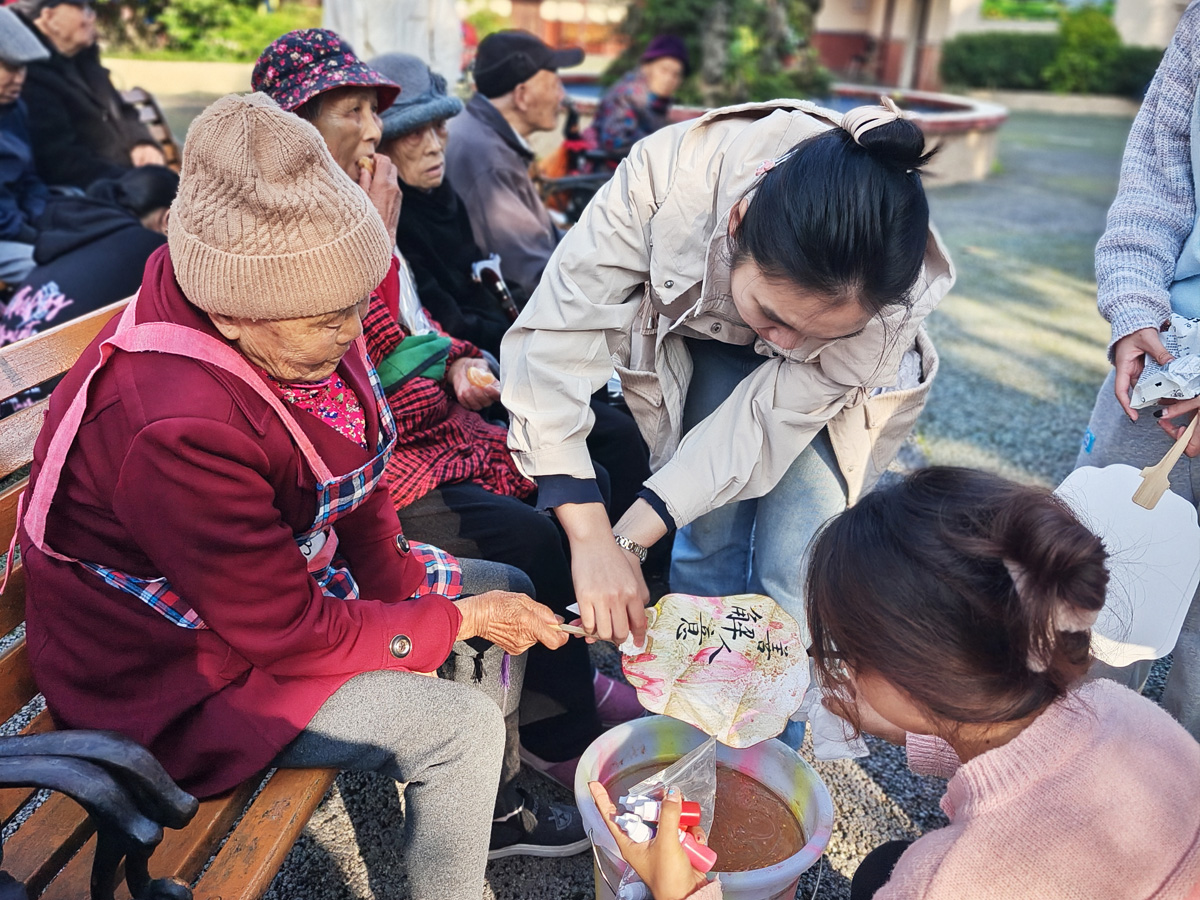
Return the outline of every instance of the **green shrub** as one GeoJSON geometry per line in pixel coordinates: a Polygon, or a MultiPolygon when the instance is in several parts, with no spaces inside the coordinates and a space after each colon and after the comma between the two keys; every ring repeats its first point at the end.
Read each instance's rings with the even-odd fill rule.
{"type": "Polygon", "coordinates": [[[1162,59],[1164,51],[1156,48],[1131,46],[1126,46],[1121,49],[1121,54],[1109,74],[1110,83],[1105,92],[1127,96],[1140,99],[1153,77],[1162,59]]]}
{"type": "Polygon", "coordinates": [[[1121,56],[1122,46],[1120,37],[1109,15],[1095,6],[1084,6],[1064,14],[1060,21],[1059,33],[1060,41],[1054,60],[1045,71],[1045,77],[1050,89],[1058,92],[1101,93],[1111,86],[1114,70],[1121,56]]]}
{"type": "MultiPolygon", "coordinates": [[[[1025,20],[1056,20],[1069,7],[1061,0],[983,0],[982,13],[985,18],[994,19],[1025,20]]],[[[1114,0],[1104,0],[1097,5],[1106,13],[1111,15],[1115,5],[1114,0]]]]}
{"type": "Polygon", "coordinates": [[[168,47],[175,50],[192,51],[207,43],[226,44],[219,35],[223,32],[254,14],[253,8],[223,0],[172,0],[157,19],[166,33],[168,47]]]}
{"type": "Polygon", "coordinates": [[[147,36],[141,40],[133,40],[134,35],[114,29],[108,29],[106,49],[111,55],[147,59],[202,61],[254,61],[265,47],[278,37],[292,30],[320,27],[321,7],[289,3],[274,3],[270,12],[254,0],[171,0],[146,28],[147,36]]]}
{"type": "MultiPolygon", "coordinates": [[[[1163,51],[1152,48],[1112,45],[1107,28],[1099,28],[1102,38],[1098,46],[1093,34],[1081,35],[1073,24],[1063,29],[1067,34],[1033,34],[1010,32],[991,32],[962,35],[946,42],[942,49],[941,72],[942,82],[951,87],[1021,90],[1073,90],[1089,93],[1114,94],[1140,98],[1160,63],[1163,51]],[[1062,51],[1068,35],[1074,35],[1070,47],[1062,51]]],[[[1097,22],[1094,16],[1089,16],[1092,26],[1097,22]]]]}
{"type": "Polygon", "coordinates": [[[1003,32],[986,32],[958,36],[942,44],[941,73],[943,82],[949,85],[973,88],[1029,90],[1041,90],[1046,88],[1044,72],[1056,58],[1060,40],[1058,35],[1003,32]]]}
{"type": "Polygon", "coordinates": [[[480,41],[492,33],[511,27],[510,17],[505,17],[486,8],[477,10],[466,17],[466,22],[476,29],[476,35],[480,41]]]}

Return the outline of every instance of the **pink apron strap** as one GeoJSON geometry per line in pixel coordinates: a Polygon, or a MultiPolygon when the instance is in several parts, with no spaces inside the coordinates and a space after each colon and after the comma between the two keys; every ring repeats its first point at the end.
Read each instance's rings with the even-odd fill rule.
{"type": "MultiPolygon", "coordinates": [[[[115,333],[99,346],[101,358],[89,373],[73,400],[52,438],[29,502],[24,524],[31,541],[39,550],[57,559],[72,562],[76,560],[53,551],[45,543],[45,530],[49,509],[57,490],[65,460],[86,410],[88,390],[92,379],[117,349],[133,352],[164,352],[201,360],[230,373],[251,387],[276,413],[301,451],[320,483],[332,481],[333,475],[295,419],[287,411],[282,400],[272,392],[240,353],[217,339],[185,326],[162,322],[135,324],[136,295],[122,315],[115,333]]],[[[369,364],[364,341],[362,337],[356,340],[361,357],[369,364]]]]}

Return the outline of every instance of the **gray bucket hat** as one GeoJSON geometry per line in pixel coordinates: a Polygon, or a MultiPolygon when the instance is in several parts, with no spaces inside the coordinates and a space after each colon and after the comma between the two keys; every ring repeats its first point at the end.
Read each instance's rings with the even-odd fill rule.
{"type": "Polygon", "coordinates": [[[436,120],[452,118],[463,110],[463,103],[458,98],[448,94],[445,77],[431,71],[426,63],[414,55],[398,53],[387,53],[369,60],[368,65],[401,87],[401,92],[394,104],[381,114],[383,140],[390,140],[436,120]]]}
{"type": "Polygon", "coordinates": [[[50,54],[40,41],[12,10],[6,7],[0,7],[0,60],[13,66],[19,66],[50,58],[50,54]]]}

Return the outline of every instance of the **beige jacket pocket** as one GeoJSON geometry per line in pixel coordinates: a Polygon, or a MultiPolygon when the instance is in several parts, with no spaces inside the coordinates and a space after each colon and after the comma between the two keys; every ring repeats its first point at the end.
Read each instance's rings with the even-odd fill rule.
{"type": "Polygon", "coordinates": [[[669,418],[664,405],[663,389],[657,372],[635,369],[618,364],[613,365],[620,379],[626,404],[638,425],[643,437],[651,448],[657,446],[665,433],[664,429],[669,429],[669,418]]]}
{"type": "Polygon", "coordinates": [[[915,345],[921,357],[922,379],[916,387],[885,392],[866,399],[859,405],[845,409],[831,420],[829,427],[831,441],[847,484],[847,501],[851,506],[864,494],[871,490],[892,461],[911,432],[927,400],[939,363],[934,345],[923,327],[917,332],[915,345]]]}

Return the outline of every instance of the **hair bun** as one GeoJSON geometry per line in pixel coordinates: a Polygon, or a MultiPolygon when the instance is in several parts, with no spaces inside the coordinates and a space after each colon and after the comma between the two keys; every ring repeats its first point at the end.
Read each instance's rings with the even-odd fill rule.
{"type": "Polygon", "coordinates": [[[920,169],[932,158],[936,150],[926,152],[924,134],[908,112],[902,110],[890,97],[881,96],[880,105],[856,107],[843,116],[841,126],[855,142],[878,161],[892,168],[910,172],[920,169]]]}

